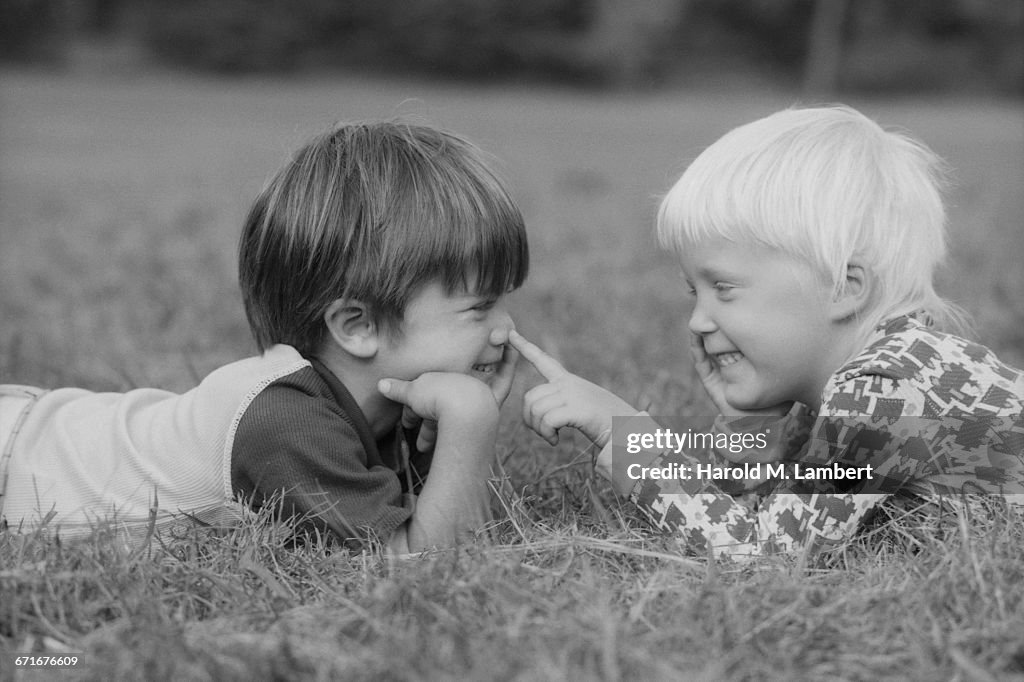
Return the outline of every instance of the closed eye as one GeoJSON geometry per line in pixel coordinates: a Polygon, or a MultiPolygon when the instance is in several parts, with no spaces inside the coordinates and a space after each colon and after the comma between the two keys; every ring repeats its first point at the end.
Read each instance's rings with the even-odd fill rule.
{"type": "Polygon", "coordinates": [[[486,312],[492,309],[497,303],[497,299],[486,299],[478,303],[470,308],[470,310],[480,312],[486,312]]]}
{"type": "Polygon", "coordinates": [[[717,296],[720,300],[729,300],[733,295],[737,287],[735,285],[721,281],[715,281],[712,286],[717,296]]]}

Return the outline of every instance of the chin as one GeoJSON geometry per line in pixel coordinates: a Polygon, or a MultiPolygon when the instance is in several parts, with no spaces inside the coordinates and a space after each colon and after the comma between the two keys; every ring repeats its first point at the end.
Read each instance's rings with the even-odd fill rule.
{"type": "Polygon", "coordinates": [[[767,407],[764,403],[764,401],[750,398],[746,396],[731,396],[727,394],[726,399],[729,404],[736,409],[741,410],[758,410],[767,407]]]}

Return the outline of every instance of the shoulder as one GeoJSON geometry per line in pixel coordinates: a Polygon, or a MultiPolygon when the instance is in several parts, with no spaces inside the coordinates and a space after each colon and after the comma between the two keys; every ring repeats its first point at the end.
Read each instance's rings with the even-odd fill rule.
{"type": "Polygon", "coordinates": [[[196,412],[212,414],[228,411],[235,421],[269,385],[293,375],[300,375],[309,368],[310,362],[304,358],[292,346],[276,345],[261,355],[240,360],[224,365],[207,375],[190,394],[196,412]]]}
{"type": "Polygon", "coordinates": [[[827,414],[844,414],[897,416],[918,413],[923,409],[924,399],[921,389],[922,369],[937,364],[940,354],[938,339],[931,330],[912,319],[903,317],[879,326],[864,349],[853,359],[838,370],[827,384],[823,398],[822,411],[827,414]]]}
{"type": "Polygon", "coordinates": [[[977,413],[1019,409],[1024,397],[1024,375],[1000,362],[993,352],[984,346],[955,335],[931,329],[913,318],[901,317],[880,326],[864,350],[835,374],[826,388],[825,401],[834,409],[864,414],[936,416],[953,412],[977,413]]]}
{"type": "Polygon", "coordinates": [[[909,379],[920,375],[922,371],[937,368],[952,349],[960,349],[969,343],[958,337],[933,330],[911,318],[901,317],[881,325],[862,352],[838,371],[837,375],[846,378],[871,375],[889,377],[895,379],[909,379]]]}
{"type": "Polygon", "coordinates": [[[384,456],[364,415],[346,387],[333,375],[321,373],[313,362],[268,384],[253,398],[240,415],[229,438],[230,478],[236,482],[248,476],[263,479],[271,469],[280,475],[312,480],[324,475],[334,477],[360,473],[379,467],[390,470],[392,462],[384,456]]]}
{"type": "Polygon", "coordinates": [[[238,418],[237,427],[234,437],[236,451],[264,450],[268,448],[279,449],[286,444],[305,449],[329,437],[334,442],[359,441],[354,416],[346,412],[334,398],[329,386],[313,367],[308,364],[267,383],[254,395],[238,418]]]}

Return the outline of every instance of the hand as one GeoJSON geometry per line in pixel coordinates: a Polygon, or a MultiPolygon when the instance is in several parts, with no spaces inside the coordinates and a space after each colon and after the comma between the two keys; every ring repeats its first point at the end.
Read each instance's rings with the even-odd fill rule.
{"type": "MultiPolygon", "coordinates": [[[[484,526],[490,519],[490,493],[488,481],[494,461],[499,412],[498,406],[490,387],[469,375],[447,372],[427,372],[410,381],[388,378],[379,381],[377,387],[384,397],[408,407],[407,421],[419,420],[436,437],[429,475],[417,497],[415,512],[388,540],[389,549],[400,552],[416,552],[432,547],[451,547],[466,534],[484,526]]],[[[421,427],[419,448],[425,433],[421,427]]]]}
{"type": "Polygon", "coordinates": [[[432,451],[436,442],[437,436],[437,424],[436,420],[424,419],[421,417],[407,405],[404,405],[401,420],[401,424],[404,430],[409,431],[414,429],[418,429],[416,442],[416,450],[423,453],[428,453],[432,451]]]}
{"type": "Polygon", "coordinates": [[[691,332],[690,352],[693,358],[696,371],[707,393],[720,414],[726,416],[782,416],[788,413],[792,406],[792,402],[784,403],[773,407],[755,410],[741,410],[733,407],[725,398],[724,382],[718,367],[707,353],[701,335],[691,332]]]}
{"type": "Polygon", "coordinates": [[[567,426],[577,428],[600,448],[606,444],[610,436],[613,416],[630,416],[636,414],[636,410],[624,401],[608,391],[569,372],[557,361],[513,330],[509,335],[509,341],[519,353],[548,381],[531,389],[524,396],[524,423],[553,446],[558,443],[558,429],[567,426]]]}
{"type": "Polygon", "coordinates": [[[388,378],[378,381],[378,389],[386,398],[405,405],[402,418],[403,426],[414,427],[419,420],[421,427],[416,446],[428,445],[436,438],[438,423],[458,418],[467,421],[492,419],[497,422],[498,406],[489,387],[476,379],[462,374],[443,372],[427,372],[410,381],[388,378]]]}

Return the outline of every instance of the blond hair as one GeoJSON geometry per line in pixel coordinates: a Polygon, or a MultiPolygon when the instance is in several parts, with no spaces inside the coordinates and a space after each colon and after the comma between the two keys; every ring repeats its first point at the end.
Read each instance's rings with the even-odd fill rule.
{"type": "Polygon", "coordinates": [[[868,331],[883,321],[902,314],[923,312],[938,322],[955,326],[959,318],[956,308],[938,296],[933,285],[934,271],[946,255],[945,225],[946,217],[941,194],[946,175],[943,161],[926,146],[903,133],[886,130],[849,106],[786,109],[728,132],[697,157],[662,200],[656,230],[663,247],[679,252],[694,243],[710,238],[756,243],[800,258],[829,278],[837,290],[845,282],[847,265],[855,259],[874,275],[874,305],[859,322],[868,331]]]}

